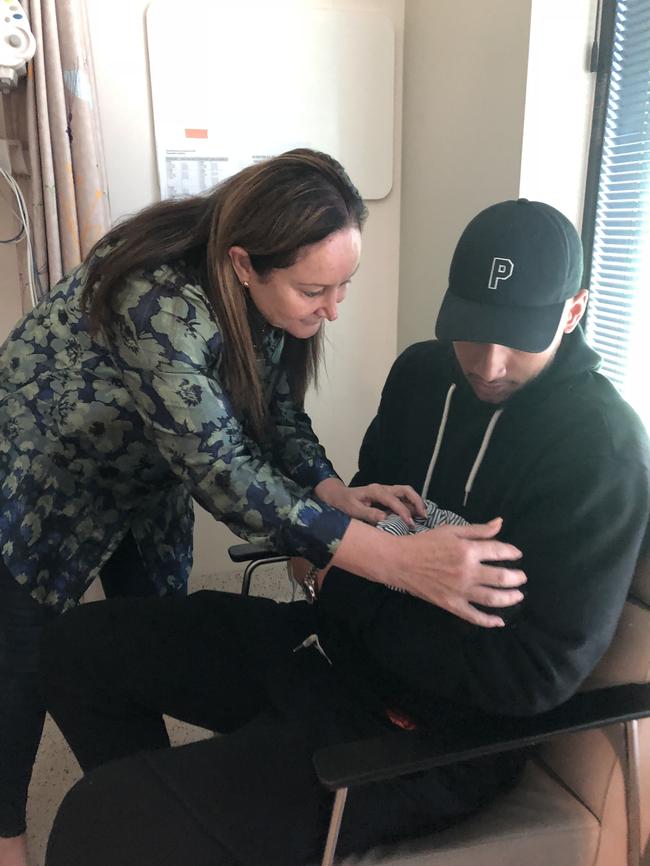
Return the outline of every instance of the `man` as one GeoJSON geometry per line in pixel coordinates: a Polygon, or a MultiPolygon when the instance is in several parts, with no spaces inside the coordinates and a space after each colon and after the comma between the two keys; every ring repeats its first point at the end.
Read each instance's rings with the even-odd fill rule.
{"type": "MultiPolygon", "coordinates": [[[[502,536],[523,551],[528,581],[522,603],[503,611],[505,627],[483,630],[411,595],[337,571],[321,577],[318,605],[284,605],[211,593],[186,599],[103,604],[71,615],[56,626],[45,649],[47,687],[55,716],[86,769],[143,749],[161,748],[101,766],[71,791],[55,823],[47,866],[185,864],[196,866],[305,866],[319,857],[331,800],[318,786],[311,765],[311,752],[323,745],[381,733],[398,724],[442,731],[488,714],[533,714],[563,701],[579,687],[609,643],[625,598],[648,515],[648,449],[641,423],[596,369],[598,358],[586,345],[578,326],[585,307],[580,240],[570,222],[545,204],[521,201],[493,205],[472,221],[458,243],[437,328],[441,341],[414,345],[397,360],[386,383],[378,413],[364,438],[356,482],[409,483],[443,508],[470,522],[503,517],[502,536]],[[165,749],[160,711],[213,726],[228,736],[175,750],[165,749]],[[233,681],[250,679],[257,672],[248,699],[232,704],[233,681]],[[199,633],[208,652],[187,658],[182,641],[199,633]],[[162,621],[171,644],[149,646],[162,621]],[[169,670],[164,684],[152,676],[155,657],[169,670]],[[206,715],[206,693],[217,696],[206,715]],[[245,629],[240,612],[248,604],[245,629]]],[[[516,779],[524,757],[508,753],[351,791],[338,847],[341,854],[448,825],[487,802],[516,779]]]]}
{"type": "MultiPolygon", "coordinates": [[[[438,339],[413,345],[397,359],[385,385],[379,410],[364,439],[355,483],[401,481],[471,522],[502,516],[502,536],[524,552],[521,566],[528,576],[523,604],[503,612],[510,625],[494,633],[468,627],[435,608],[428,610],[402,601],[408,612],[398,611],[399,601],[379,608],[369,599],[375,588],[352,579],[325,582],[320,611],[336,624],[337,645],[347,646],[346,635],[362,635],[382,675],[394,675],[404,687],[403,708],[426,718],[452,703],[451,718],[478,713],[532,714],[546,710],[573,695],[610,643],[625,599],[648,516],[648,441],[639,419],[597,369],[600,358],[587,345],[579,326],[588,295],[581,287],[582,253],[578,234],[567,218],[546,204],[521,200],[496,204],[473,218],[460,239],[452,260],[449,285],[435,326],[438,339]]],[[[336,659],[347,672],[356,662],[341,651],[336,659]]]]}

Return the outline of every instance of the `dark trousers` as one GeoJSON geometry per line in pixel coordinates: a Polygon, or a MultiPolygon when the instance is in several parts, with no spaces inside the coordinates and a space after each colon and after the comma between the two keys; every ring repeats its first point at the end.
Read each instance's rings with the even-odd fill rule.
{"type": "MultiPolygon", "coordinates": [[[[110,602],[80,607],[49,627],[44,644],[43,671],[47,704],[87,774],[66,796],[53,826],[46,866],[305,866],[319,860],[333,797],[319,785],[312,766],[313,751],[325,745],[381,734],[392,727],[385,717],[363,707],[338,679],[336,672],[315,648],[293,650],[316,630],[315,611],[304,603],[283,604],[215,592],[202,592],[183,598],[110,602]],[[169,748],[162,712],[225,734],[181,747],[169,748]]],[[[364,850],[377,844],[447,826],[478,807],[515,778],[519,764],[489,760],[351,790],[338,846],[341,853],[364,850]]]]}
{"type": "MultiPolygon", "coordinates": [[[[36,602],[15,579],[0,559],[0,836],[9,837],[19,835],[25,831],[25,808],[30,777],[42,731],[45,713],[37,684],[39,661],[39,644],[43,628],[54,616],[52,610],[36,602]]],[[[103,569],[101,577],[106,597],[129,595],[145,596],[154,594],[155,590],[150,581],[144,578],[144,572],[136,545],[130,533],[103,569]]]]}

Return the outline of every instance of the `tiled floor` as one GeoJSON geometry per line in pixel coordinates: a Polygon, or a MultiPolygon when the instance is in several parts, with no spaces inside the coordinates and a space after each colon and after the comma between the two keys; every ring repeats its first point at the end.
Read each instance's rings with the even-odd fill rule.
{"type": "MultiPolygon", "coordinates": [[[[30,866],[43,866],[46,841],[57,809],[65,793],[81,775],[78,765],[54,723],[48,717],[33,773],[28,805],[28,840],[30,856],[30,866]]],[[[252,592],[269,596],[281,600],[290,600],[292,593],[283,566],[265,566],[256,571],[252,592]]],[[[231,573],[218,575],[191,581],[191,590],[206,588],[239,591],[241,575],[231,573]]],[[[173,746],[196,740],[209,735],[208,731],[168,719],[168,726],[173,746]]]]}

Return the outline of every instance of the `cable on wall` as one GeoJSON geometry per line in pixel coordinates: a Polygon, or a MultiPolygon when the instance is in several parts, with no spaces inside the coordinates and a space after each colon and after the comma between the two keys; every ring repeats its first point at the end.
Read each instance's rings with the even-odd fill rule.
{"type": "Polygon", "coordinates": [[[39,300],[39,295],[37,291],[37,286],[40,282],[37,271],[31,235],[29,216],[26,202],[22,192],[14,177],[0,166],[0,174],[4,179],[15,196],[18,212],[11,210],[20,222],[20,232],[12,238],[6,239],[0,239],[1,244],[18,244],[24,237],[27,245],[27,266],[28,284],[31,302],[35,307],[39,300]]]}

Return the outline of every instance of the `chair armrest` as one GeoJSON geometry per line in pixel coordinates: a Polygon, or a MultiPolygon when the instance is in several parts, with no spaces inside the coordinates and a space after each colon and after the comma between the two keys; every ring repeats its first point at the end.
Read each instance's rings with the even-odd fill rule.
{"type": "Polygon", "coordinates": [[[228,547],[228,553],[231,560],[237,563],[250,561],[254,561],[271,557],[285,556],[284,552],[279,551],[271,546],[267,546],[259,544],[245,543],[243,544],[235,545],[228,547]]]}
{"type": "Polygon", "coordinates": [[[227,550],[232,561],[238,563],[247,562],[242,581],[241,596],[249,596],[251,581],[254,571],[260,566],[288,561],[290,557],[283,552],[276,549],[269,545],[246,543],[230,546],[227,550]]]}
{"type": "Polygon", "coordinates": [[[314,753],[314,764],[319,781],[330,790],[363,785],[478,757],[535,745],[560,734],[590,729],[650,716],[650,683],[617,686],[577,694],[561,705],[547,712],[529,717],[504,717],[483,719],[474,727],[465,727],[436,734],[435,739],[423,731],[397,731],[375,738],[323,748],[314,753]]]}

